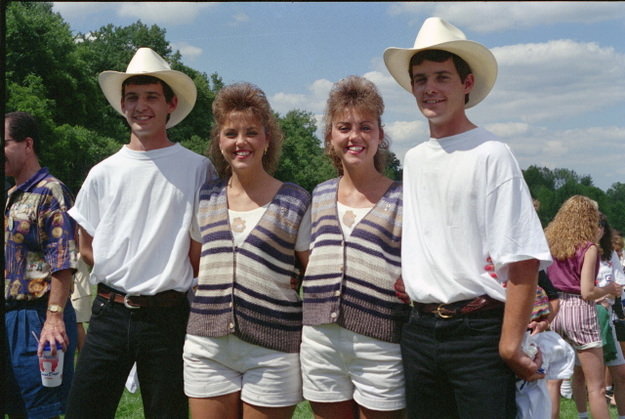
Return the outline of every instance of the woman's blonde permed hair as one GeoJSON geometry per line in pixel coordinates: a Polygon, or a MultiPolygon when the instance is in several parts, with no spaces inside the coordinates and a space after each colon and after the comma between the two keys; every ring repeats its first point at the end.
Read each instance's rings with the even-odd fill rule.
{"type": "Polygon", "coordinates": [[[223,179],[231,176],[231,169],[221,152],[219,142],[219,136],[223,125],[232,113],[239,113],[241,117],[256,119],[264,128],[269,144],[267,150],[263,156],[262,161],[263,167],[267,173],[273,174],[277,168],[282,148],[283,134],[277,119],[263,91],[252,83],[242,82],[223,87],[218,93],[212,105],[214,122],[211,134],[211,142],[208,153],[219,175],[223,179]]]}
{"type": "Polygon", "coordinates": [[[548,225],[545,230],[545,234],[553,257],[559,260],[564,260],[573,256],[578,248],[584,243],[591,242],[596,244],[600,215],[597,202],[587,197],[580,195],[574,195],[565,201],[560,208],[554,218],[548,225]]]}

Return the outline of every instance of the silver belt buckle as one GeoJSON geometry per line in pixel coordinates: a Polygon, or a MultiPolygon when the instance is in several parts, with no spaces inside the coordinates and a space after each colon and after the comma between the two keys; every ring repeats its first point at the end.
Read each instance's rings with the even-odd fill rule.
{"type": "Polygon", "coordinates": [[[125,296],[124,294],[124,299],[123,303],[126,308],[131,309],[138,309],[142,307],[137,305],[133,305],[129,302],[129,298],[133,297],[133,295],[126,294],[125,296]]]}

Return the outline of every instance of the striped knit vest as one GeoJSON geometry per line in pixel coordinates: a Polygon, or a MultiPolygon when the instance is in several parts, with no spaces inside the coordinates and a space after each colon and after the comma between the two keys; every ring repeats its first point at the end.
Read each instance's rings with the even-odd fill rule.
{"type": "Polygon", "coordinates": [[[395,295],[394,284],[401,275],[400,253],[402,212],[402,189],[400,183],[394,182],[379,201],[355,227],[349,239],[345,240],[339,223],[336,203],[339,178],[319,184],[313,192],[311,212],[312,222],[312,248],[303,283],[304,294],[303,323],[307,325],[317,325],[335,323],[351,331],[388,342],[399,342],[401,326],[409,314],[409,306],[401,302],[395,295]]]}
{"type": "Polygon", "coordinates": [[[193,300],[187,329],[187,333],[207,337],[217,337],[232,334],[249,343],[284,352],[298,352],[301,339],[301,299],[291,285],[291,278],[297,275],[294,249],[300,222],[310,203],[310,194],[296,184],[284,183],[253,230],[240,246],[235,248],[229,222],[225,182],[221,181],[210,185],[205,185],[200,192],[200,203],[198,218],[202,239],[202,250],[200,264],[199,284],[193,300]]]}

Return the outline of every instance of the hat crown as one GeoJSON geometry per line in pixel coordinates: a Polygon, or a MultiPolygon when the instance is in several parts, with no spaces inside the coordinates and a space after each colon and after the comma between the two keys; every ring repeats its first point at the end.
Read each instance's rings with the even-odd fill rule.
{"type": "Polygon", "coordinates": [[[415,40],[414,47],[420,49],[425,48],[443,43],[463,40],[467,39],[464,33],[456,27],[442,19],[437,17],[431,17],[426,19],[415,40]]]}
{"type": "Polygon", "coordinates": [[[170,66],[163,58],[150,48],[144,47],[143,48],[139,48],[128,65],[126,72],[134,74],[139,73],[148,73],[171,70],[170,66]]]}

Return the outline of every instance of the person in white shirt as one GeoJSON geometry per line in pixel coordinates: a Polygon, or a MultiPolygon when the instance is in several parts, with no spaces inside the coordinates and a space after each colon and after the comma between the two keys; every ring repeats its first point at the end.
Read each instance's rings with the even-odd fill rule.
{"type": "Polygon", "coordinates": [[[418,34],[413,48],[387,48],[384,54],[385,64],[395,80],[415,97],[419,109],[429,122],[430,139],[408,151],[404,160],[403,184],[402,275],[406,290],[413,303],[410,319],[403,329],[401,343],[407,390],[407,411],[410,418],[454,417],[515,418],[515,375],[528,382],[543,378],[539,359],[529,358],[520,347],[529,321],[536,292],[538,270],[551,262],[550,252],[519,166],[510,149],[493,134],[473,124],[464,112],[485,98],[493,86],[497,75],[497,65],[494,55],[485,47],[467,39],[460,30],[442,19],[434,17],[426,20],[418,34]],[[488,272],[483,267],[492,260],[494,271],[488,272]]]}
{"type": "Polygon", "coordinates": [[[85,345],[80,354],[68,404],[66,418],[113,418],[127,378],[135,362],[146,417],[188,418],[188,404],[183,388],[183,344],[189,312],[187,292],[192,286],[195,271],[189,257],[191,250],[199,247],[199,234],[192,236],[200,186],[217,175],[209,159],[168,140],[167,129],[182,121],[194,107],[197,92],[193,80],[185,74],[171,69],[165,60],[149,48],[139,48],[125,72],[107,71],[100,74],[99,81],[104,94],[114,109],[125,117],[131,129],[130,141],[117,152],[92,168],[78,194],[75,205],[69,212],[79,225],[81,255],[87,263],[93,266],[90,281],[98,286],[85,345]]]}

